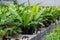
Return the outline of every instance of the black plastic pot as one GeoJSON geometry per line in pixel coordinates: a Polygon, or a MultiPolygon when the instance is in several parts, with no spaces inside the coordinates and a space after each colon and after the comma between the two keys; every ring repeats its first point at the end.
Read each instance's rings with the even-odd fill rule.
{"type": "Polygon", "coordinates": [[[57,22],[55,21],[54,19],[53,23],[57,22]]]}
{"type": "Polygon", "coordinates": [[[49,21],[47,21],[47,24],[50,25],[52,23],[49,21]]]}
{"type": "Polygon", "coordinates": [[[42,25],[40,24],[39,23],[37,28],[41,28],[42,25]]]}
{"type": "Polygon", "coordinates": [[[46,26],[44,27],[48,27],[50,25],[46,22],[48,21],[42,23],[46,26]]]}
{"type": "Polygon", "coordinates": [[[59,21],[60,20],[58,16],[57,20],[59,21]]]}
{"type": "Polygon", "coordinates": [[[50,21],[46,21],[48,22],[44,23],[45,27],[47,27],[52,23],[50,21]]]}
{"type": "Polygon", "coordinates": [[[31,27],[29,29],[27,28],[21,28],[22,30],[22,34],[33,34],[35,32],[35,28],[31,27]]]}
{"type": "Polygon", "coordinates": [[[37,31],[39,31],[42,26],[43,25],[39,24],[37,26],[37,31]]]}
{"type": "Polygon", "coordinates": [[[49,26],[48,22],[46,25],[45,23],[45,27],[48,27],[49,26]]]}
{"type": "Polygon", "coordinates": [[[35,28],[34,27],[30,27],[29,34],[33,34],[35,32],[35,28]]]}

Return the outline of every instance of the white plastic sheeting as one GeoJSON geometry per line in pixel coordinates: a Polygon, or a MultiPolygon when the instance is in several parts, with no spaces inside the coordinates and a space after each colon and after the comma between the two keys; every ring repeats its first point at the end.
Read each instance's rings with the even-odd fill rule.
{"type": "MultiPolygon", "coordinates": [[[[33,5],[40,3],[39,5],[41,5],[41,6],[60,6],[60,0],[29,0],[30,5],[32,6],[33,5]]],[[[25,6],[27,6],[28,5],[28,0],[17,0],[17,3],[20,4],[24,3],[25,6]],[[26,3],[24,3],[25,1],[26,3]]],[[[12,1],[9,0],[9,1],[6,1],[2,3],[7,4],[13,1],[12,1]],[[9,1],[11,1],[9,2],[9,1]]],[[[0,3],[1,3],[1,2],[0,3]]]]}
{"type": "MultiPolygon", "coordinates": [[[[34,5],[40,3],[41,6],[60,6],[60,0],[29,0],[30,4],[30,5],[34,5]]],[[[25,3],[25,5],[29,5],[28,4],[28,0],[19,0],[21,1],[17,0],[20,2],[17,3],[22,3],[27,1],[27,3],[25,3]]]]}

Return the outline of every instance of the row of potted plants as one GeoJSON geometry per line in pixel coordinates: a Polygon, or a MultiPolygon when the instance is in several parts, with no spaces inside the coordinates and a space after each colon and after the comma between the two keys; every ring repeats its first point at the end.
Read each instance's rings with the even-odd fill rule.
{"type": "Polygon", "coordinates": [[[12,36],[20,34],[33,34],[35,31],[35,29],[39,30],[37,29],[43,27],[48,27],[51,23],[56,22],[54,21],[58,19],[59,21],[60,13],[60,8],[58,7],[42,7],[38,5],[30,6],[20,6],[12,4],[8,5],[10,6],[1,6],[0,9],[0,30],[5,31],[3,32],[2,33],[2,34],[4,37],[3,33],[5,33],[5,35],[10,36],[12,36]]]}

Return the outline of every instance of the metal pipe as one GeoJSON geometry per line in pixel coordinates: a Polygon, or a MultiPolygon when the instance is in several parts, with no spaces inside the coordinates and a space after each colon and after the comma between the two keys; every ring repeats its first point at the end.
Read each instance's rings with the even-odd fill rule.
{"type": "Polygon", "coordinates": [[[30,7],[30,1],[28,0],[28,4],[30,7]]]}

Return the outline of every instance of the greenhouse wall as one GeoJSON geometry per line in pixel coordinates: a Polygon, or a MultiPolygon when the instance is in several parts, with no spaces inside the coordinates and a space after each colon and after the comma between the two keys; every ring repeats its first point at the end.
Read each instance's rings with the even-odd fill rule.
{"type": "Polygon", "coordinates": [[[60,0],[30,0],[30,4],[33,5],[39,3],[40,3],[41,6],[60,6],[60,0]]]}
{"type": "MultiPolygon", "coordinates": [[[[26,6],[30,4],[31,6],[40,3],[39,5],[41,5],[41,6],[60,6],[60,0],[29,0],[29,2],[28,2],[28,0],[17,0],[17,2],[18,4],[26,3],[24,4],[26,6]],[[28,3],[29,3],[29,4],[28,3]]],[[[4,1],[4,0],[2,0],[2,3],[4,3],[4,4],[9,4],[14,1],[13,0],[10,1],[10,0],[8,1],[6,0],[4,1]]],[[[0,2],[1,3],[1,2],[0,2]]]]}

